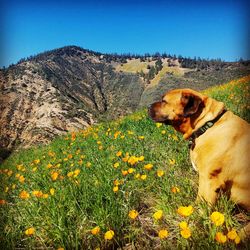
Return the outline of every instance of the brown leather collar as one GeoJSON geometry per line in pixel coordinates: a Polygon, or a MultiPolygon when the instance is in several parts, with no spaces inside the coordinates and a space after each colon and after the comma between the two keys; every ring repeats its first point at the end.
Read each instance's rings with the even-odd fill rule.
{"type": "Polygon", "coordinates": [[[207,122],[200,128],[193,133],[189,139],[189,147],[192,151],[195,147],[195,139],[197,138],[204,133],[216,123],[227,111],[225,108],[216,118],[212,120],[207,122]]]}

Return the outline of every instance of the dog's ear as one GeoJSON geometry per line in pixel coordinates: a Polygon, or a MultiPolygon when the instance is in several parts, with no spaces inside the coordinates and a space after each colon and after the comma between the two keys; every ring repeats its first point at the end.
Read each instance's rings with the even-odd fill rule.
{"type": "Polygon", "coordinates": [[[196,113],[197,112],[202,101],[202,98],[195,94],[190,92],[183,92],[181,98],[181,102],[184,108],[183,111],[183,116],[186,117],[190,116],[196,113]]]}

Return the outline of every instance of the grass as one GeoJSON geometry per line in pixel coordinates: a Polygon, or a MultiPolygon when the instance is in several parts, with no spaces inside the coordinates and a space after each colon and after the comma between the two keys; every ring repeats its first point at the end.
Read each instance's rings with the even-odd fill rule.
{"type": "MultiPolygon", "coordinates": [[[[141,62],[140,59],[133,59],[129,61],[121,66],[122,65],[117,66],[116,70],[119,71],[134,73],[141,72],[142,70],[145,74],[146,73],[149,71],[147,68],[148,65],[155,66],[156,59],[155,61],[147,62],[141,62]]],[[[177,67],[169,67],[167,62],[163,62],[163,67],[158,73],[151,81],[151,82],[150,86],[158,84],[161,79],[168,73],[171,73],[178,76],[185,74],[182,72],[184,71],[177,67]]]]}
{"type": "MultiPolygon", "coordinates": [[[[133,73],[137,73],[142,71],[145,73],[149,72],[147,66],[149,65],[154,66],[156,61],[146,62],[141,62],[140,59],[133,59],[122,65],[118,65],[116,69],[118,71],[128,72],[133,73]]],[[[154,78],[150,81],[150,85],[148,86],[157,85],[162,78],[168,73],[174,74],[174,75],[178,76],[182,76],[184,73],[183,69],[181,69],[178,67],[169,67],[168,64],[169,63],[163,62],[163,67],[154,78]]]]}
{"type": "MultiPolygon", "coordinates": [[[[111,123],[103,123],[93,127],[55,139],[51,144],[14,153],[1,165],[0,179],[1,177],[0,218],[1,222],[0,237],[2,249],[34,249],[38,248],[47,249],[115,249],[119,248],[138,249],[236,249],[237,245],[234,240],[227,239],[226,243],[219,243],[215,238],[216,233],[221,232],[225,234],[233,228],[238,231],[242,226],[234,212],[235,205],[222,196],[214,207],[210,207],[204,202],[196,204],[195,200],[198,186],[198,177],[190,163],[187,142],[171,128],[160,124],[156,124],[149,119],[145,111],[141,111],[111,123]],[[210,217],[213,211],[219,211],[225,222],[221,225],[215,227],[210,217]],[[192,206],[184,209],[184,213],[192,209],[192,214],[181,215],[176,210],[182,206],[192,206]],[[180,221],[187,221],[188,227],[183,231],[179,226],[180,221]],[[158,215],[162,212],[162,217],[155,220],[154,215],[158,210],[158,215]],[[134,209],[134,218],[130,218],[128,213],[134,209]],[[113,236],[110,230],[114,232],[113,236]]],[[[236,113],[249,121],[249,89],[250,77],[245,77],[227,84],[207,90],[207,94],[225,102],[226,106],[236,113]]],[[[243,249],[248,247],[246,243],[241,243],[243,249]]]]}
{"type": "Polygon", "coordinates": [[[151,85],[155,85],[159,83],[159,82],[167,73],[171,73],[177,76],[179,76],[183,75],[183,71],[176,67],[169,67],[165,65],[163,65],[163,67],[158,73],[151,81],[151,85]]]}
{"type": "Polygon", "coordinates": [[[116,69],[117,71],[121,71],[126,72],[135,73],[143,71],[144,73],[148,72],[147,66],[150,65],[154,65],[155,63],[155,61],[149,62],[141,62],[140,59],[132,59],[122,65],[118,65],[116,69]]]}

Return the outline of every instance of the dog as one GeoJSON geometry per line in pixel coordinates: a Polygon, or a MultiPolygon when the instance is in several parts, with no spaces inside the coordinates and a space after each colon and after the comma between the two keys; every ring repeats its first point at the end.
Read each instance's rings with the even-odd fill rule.
{"type": "MultiPolygon", "coordinates": [[[[176,89],[166,93],[163,97],[161,101],[153,103],[148,110],[150,116],[154,121],[170,125],[183,134],[183,138],[190,140],[190,156],[192,165],[199,172],[199,183],[197,200],[203,199],[211,205],[215,203],[219,193],[224,192],[237,204],[250,211],[250,162],[249,158],[250,148],[250,126],[247,122],[226,109],[224,103],[215,100],[196,91],[189,89],[176,89]]],[[[241,231],[241,238],[250,238],[250,222],[241,231]]]]}

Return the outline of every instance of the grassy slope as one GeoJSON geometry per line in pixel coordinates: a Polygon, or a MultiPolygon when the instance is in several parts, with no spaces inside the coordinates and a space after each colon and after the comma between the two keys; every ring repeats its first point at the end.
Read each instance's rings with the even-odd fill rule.
{"type": "MultiPolygon", "coordinates": [[[[154,66],[156,61],[146,62],[141,62],[140,59],[133,59],[131,60],[130,60],[126,63],[121,66],[122,65],[117,66],[116,69],[118,71],[122,71],[126,72],[135,73],[143,71],[145,73],[149,72],[148,71],[147,67],[148,65],[152,65],[154,66]]],[[[185,70],[178,67],[169,67],[167,61],[167,59],[166,58],[163,62],[163,67],[161,71],[159,71],[157,75],[151,80],[151,84],[149,86],[158,84],[161,79],[167,74],[165,73],[171,73],[178,76],[179,75],[183,75],[185,70]]]]}
{"type": "Polygon", "coordinates": [[[140,59],[134,59],[130,60],[126,63],[122,65],[118,65],[116,68],[117,71],[120,71],[134,73],[143,71],[144,72],[148,72],[147,66],[149,65],[153,65],[155,64],[154,60],[153,62],[141,62],[140,59]]]}
{"type": "MultiPolygon", "coordinates": [[[[213,209],[209,207],[204,203],[195,204],[195,199],[197,192],[197,174],[193,170],[189,160],[187,143],[170,127],[158,126],[149,119],[144,110],[112,123],[104,123],[81,132],[69,134],[65,137],[56,139],[48,146],[28,150],[15,153],[1,166],[1,195],[0,199],[1,239],[2,249],[12,249],[16,247],[34,248],[39,247],[56,249],[60,247],[67,249],[93,249],[98,247],[105,249],[127,245],[141,249],[171,249],[192,247],[206,249],[220,249],[225,248],[234,249],[236,245],[233,241],[222,244],[217,243],[214,239],[216,231],[226,232],[232,228],[239,229],[241,226],[232,212],[234,205],[222,197],[213,209]],[[219,211],[225,215],[225,223],[217,228],[211,223],[210,215],[213,210],[219,211]],[[191,205],[195,208],[193,214],[185,219],[176,213],[177,207],[191,205]],[[189,239],[185,239],[180,235],[179,222],[184,220],[188,222],[192,234],[189,239]],[[163,228],[168,230],[169,234],[166,240],[160,240],[157,233],[163,228]],[[163,210],[163,218],[157,221],[152,218],[153,213],[159,209],[163,210]],[[104,240],[104,233],[111,229],[116,234],[112,240],[104,240]],[[131,209],[137,210],[140,214],[135,220],[129,219],[128,214],[131,209]],[[35,233],[30,236],[25,235],[25,230],[31,227],[35,228],[35,233]],[[98,225],[101,229],[98,235],[93,235],[90,230],[98,225]],[[20,198],[21,191],[26,191],[30,196],[26,199],[20,198]],[[147,164],[152,164],[153,168],[149,171],[143,167],[147,164]],[[165,172],[161,178],[157,174],[157,169],[165,172]],[[139,162],[130,156],[142,157],[139,162]],[[173,187],[177,187],[180,192],[174,192],[173,187]],[[117,193],[112,189],[117,185],[117,193]],[[32,191],[36,191],[37,198],[32,191]],[[117,157],[118,152],[123,154],[117,157]]],[[[222,86],[209,89],[205,93],[225,102],[226,106],[249,121],[249,88],[250,78],[246,77],[222,86]]]]}

